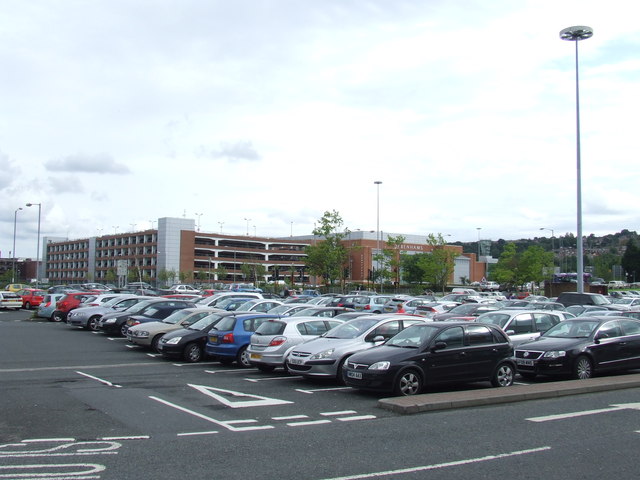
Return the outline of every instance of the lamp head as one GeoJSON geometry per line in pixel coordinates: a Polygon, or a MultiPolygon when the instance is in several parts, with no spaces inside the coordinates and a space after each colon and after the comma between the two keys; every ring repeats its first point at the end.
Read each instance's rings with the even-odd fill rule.
{"type": "Polygon", "coordinates": [[[590,38],[593,36],[593,28],[586,26],[571,26],[573,27],[568,27],[562,30],[559,35],[562,40],[571,41],[578,41],[590,38]]]}

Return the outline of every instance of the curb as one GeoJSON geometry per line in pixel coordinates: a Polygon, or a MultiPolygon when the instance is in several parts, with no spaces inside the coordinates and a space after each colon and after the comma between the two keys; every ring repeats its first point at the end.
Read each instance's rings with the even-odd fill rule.
{"type": "Polygon", "coordinates": [[[583,380],[572,380],[529,385],[517,385],[505,388],[494,388],[430,394],[423,394],[405,397],[383,398],[378,401],[377,407],[402,414],[410,414],[433,411],[518,402],[530,400],[552,398],[598,392],[640,387],[640,374],[631,374],[609,377],[600,377],[583,380]]]}

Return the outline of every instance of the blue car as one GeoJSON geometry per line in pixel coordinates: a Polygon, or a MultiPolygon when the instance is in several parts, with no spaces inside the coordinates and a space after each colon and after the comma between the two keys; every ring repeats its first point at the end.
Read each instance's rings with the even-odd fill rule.
{"type": "Polygon", "coordinates": [[[209,332],[209,336],[206,344],[205,351],[207,355],[217,358],[222,364],[230,364],[236,361],[240,367],[246,368],[251,366],[247,349],[250,344],[250,340],[252,335],[259,326],[264,322],[273,319],[279,319],[279,315],[263,313],[239,313],[222,318],[209,332]]]}

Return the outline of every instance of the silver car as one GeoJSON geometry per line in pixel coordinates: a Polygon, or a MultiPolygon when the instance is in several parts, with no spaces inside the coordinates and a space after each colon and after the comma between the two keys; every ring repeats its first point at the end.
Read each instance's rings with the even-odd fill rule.
{"type": "Polygon", "coordinates": [[[359,311],[370,312],[376,314],[383,313],[384,306],[388,301],[392,300],[393,296],[383,295],[362,295],[355,299],[354,306],[354,310],[359,311]]]}
{"type": "Polygon", "coordinates": [[[97,306],[92,306],[80,307],[69,312],[67,318],[67,323],[74,326],[79,326],[94,331],[99,331],[99,321],[105,313],[111,313],[115,311],[121,311],[136,303],[138,303],[141,297],[136,295],[120,294],[97,306]]]}
{"type": "Polygon", "coordinates": [[[251,337],[251,342],[247,350],[250,363],[263,372],[269,372],[278,367],[285,367],[286,356],[293,347],[302,343],[313,339],[339,325],[345,322],[333,318],[301,317],[292,316],[274,319],[262,323],[251,337]]]}
{"type": "Polygon", "coordinates": [[[217,310],[211,307],[196,307],[194,308],[186,308],[177,310],[161,321],[147,322],[130,327],[127,332],[127,337],[129,342],[158,351],[157,346],[164,334],[168,332],[180,329],[184,329],[208,315],[217,310]]]}
{"type": "Polygon", "coordinates": [[[248,311],[265,313],[271,309],[283,304],[281,301],[273,299],[254,299],[245,302],[237,308],[237,311],[247,312],[248,311]]]}
{"type": "Polygon", "coordinates": [[[343,364],[350,355],[383,343],[409,325],[425,322],[425,319],[397,314],[390,315],[370,315],[350,320],[326,333],[318,338],[295,347],[287,357],[286,365],[290,373],[307,377],[334,377],[339,383],[343,383],[342,374],[343,364]]]}
{"type": "Polygon", "coordinates": [[[36,315],[36,317],[46,318],[52,321],[53,312],[56,310],[56,302],[66,295],[62,293],[57,294],[46,294],[43,299],[38,308],[36,315]]]}
{"type": "Polygon", "coordinates": [[[482,314],[474,320],[479,323],[493,324],[502,328],[516,347],[522,343],[535,340],[543,333],[560,322],[569,318],[573,318],[573,315],[563,311],[519,310],[499,310],[482,314]]]}

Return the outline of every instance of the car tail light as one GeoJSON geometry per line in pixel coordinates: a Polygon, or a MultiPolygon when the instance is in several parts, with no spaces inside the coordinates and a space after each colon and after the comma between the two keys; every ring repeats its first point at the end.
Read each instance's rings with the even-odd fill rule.
{"type": "Polygon", "coordinates": [[[131,324],[131,326],[139,325],[142,322],[135,320],[137,321],[132,321],[131,324]]]}
{"type": "Polygon", "coordinates": [[[271,341],[268,346],[277,346],[281,345],[286,341],[286,337],[280,336],[276,337],[274,337],[271,341]]]}
{"type": "Polygon", "coordinates": [[[234,337],[233,333],[226,333],[222,338],[222,342],[220,343],[234,343],[234,337]]]}
{"type": "Polygon", "coordinates": [[[370,310],[371,308],[371,306],[370,305],[366,305],[364,308],[364,310],[370,310]]]}
{"type": "Polygon", "coordinates": [[[338,306],[339,307],[343,307],[346,305],[342,303],[338,303],[337,307],[338,306]]]}

